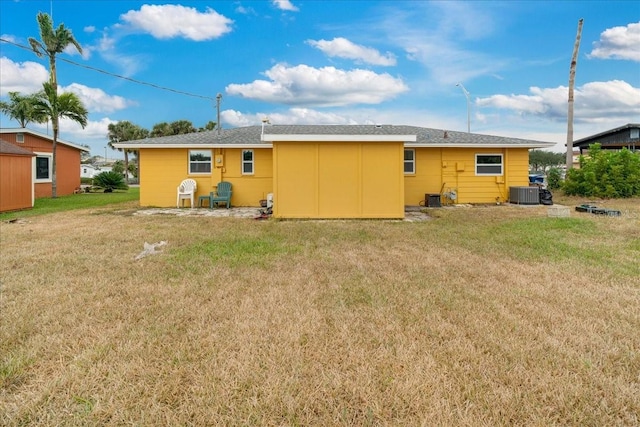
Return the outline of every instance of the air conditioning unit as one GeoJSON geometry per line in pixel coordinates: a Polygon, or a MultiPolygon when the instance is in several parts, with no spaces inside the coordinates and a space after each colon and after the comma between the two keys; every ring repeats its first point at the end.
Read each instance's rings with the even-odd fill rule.
{"type": "Polygon", "coordinates": [[[520,187],[509,187],[509,202],[514,204],[533,205],[538,205],[540,201],[539,191],[540,191],[538,186],[524,186],[520,187]]]}
{"type": "Polygon", "coordinates": [[[425,193],[425,207],[441,207],[441,203],[440,194],[435,194],[425,193]]]}

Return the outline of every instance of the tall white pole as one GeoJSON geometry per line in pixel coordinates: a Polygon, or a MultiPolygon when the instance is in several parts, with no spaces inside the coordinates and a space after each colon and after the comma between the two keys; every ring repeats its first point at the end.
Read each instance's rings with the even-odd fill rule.
{"type": "Polygon", "coordinates": [[[573,167],[573,131],[574,109],[574,89],[576,68],[583,24],[583,19],[580,19],[578,23],[578,28],[571,61],[569,77],[568,100],[567,132],[566,147],[566,169],[567,171],[573,167]]]}
{"type": "Polygon", "coordinates": [[[459,86],[462,90],[466,98],[467,104],[467,130],[469,134],[470,132],[470,95],[469,93],[463,85],[462,83],[459,83],[455,86],[459,86]]]}

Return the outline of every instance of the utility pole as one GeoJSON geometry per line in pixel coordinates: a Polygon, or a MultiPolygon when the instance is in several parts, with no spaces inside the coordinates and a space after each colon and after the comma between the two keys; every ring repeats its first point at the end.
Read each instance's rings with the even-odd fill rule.
{"type": "Polygon", "coordinates": [[[566,171],[570,170],[573,166],[573,128],[574,106],[574,93],[575,77],[578,54],[580,44],[583,19],[581,18],[578,23],[578,27],[577,34],[574,46],[572,58],[570,66],[568,96],[568,113],[567,120],[566,161],[566,171]]]}

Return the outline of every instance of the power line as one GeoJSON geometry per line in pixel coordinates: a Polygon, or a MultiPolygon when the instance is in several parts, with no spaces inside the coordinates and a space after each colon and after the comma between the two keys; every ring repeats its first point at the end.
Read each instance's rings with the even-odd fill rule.
{"type": "MultiPolygon", "coordinates": [[[[73,65],[94,71],[107,75],[129,81],[138,84],[149,86],[158,89],[193,97],[215,101],[216,101],[216,98],[200,95],[190,93],[173,89],[142,81],[120,75],[90,66],[81,64],[64,58],[56,58],[73,65]]],[[[27,50],[32,51],[31,47],[24,46],[0,37],[0,41],[11,44],[17,47],[27,50]]]]}

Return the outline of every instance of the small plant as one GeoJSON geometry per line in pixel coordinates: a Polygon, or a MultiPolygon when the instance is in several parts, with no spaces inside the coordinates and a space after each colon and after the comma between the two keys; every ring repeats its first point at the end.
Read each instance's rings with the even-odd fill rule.
{"type": "Polygon", "coordinates": [[[93,182],[94,186],[99,187],[104,189],[104,192],[111,192],[114,190],[128,190],[128,185],[126,184],[122,175],[116,172],[110,171],[106,171],[108,172],[103,172],[95,176],[93,182]]]}

